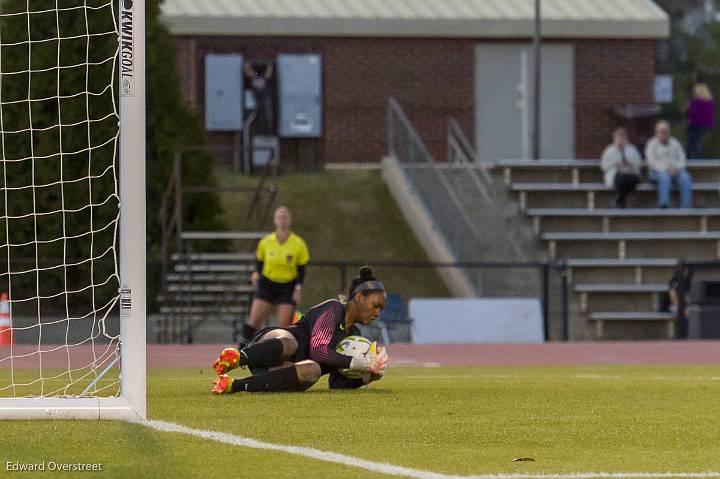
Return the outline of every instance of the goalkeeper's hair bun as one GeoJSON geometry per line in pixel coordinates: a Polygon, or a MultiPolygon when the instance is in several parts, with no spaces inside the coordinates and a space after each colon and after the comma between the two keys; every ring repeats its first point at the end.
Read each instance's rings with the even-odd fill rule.
{"type": "Polygon", "coordinates": [[[374,276],[370,267],[366,266],[362,266],[359,271],[359,276],[353,279],[350,286],[348,293],[348,300],[353,297],[353,292],[357,286],[365,282],[370,281],[378,281],[378,279],[374,276]]]}

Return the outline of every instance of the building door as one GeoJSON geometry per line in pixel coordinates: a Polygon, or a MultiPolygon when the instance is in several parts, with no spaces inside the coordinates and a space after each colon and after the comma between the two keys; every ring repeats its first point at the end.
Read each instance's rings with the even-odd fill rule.
{"type": "MultiPolygon", "coordinates": [[[[482,159],[492,161],[500,159],[519,159],[532,152],[533,79],[532,68],[533,63],[532,46],[529,42],[513,44],[477,44],[475,54],[475,137],[477,149],[482,159]],[[523,102],[523,91],[528,92],[523,102]]],[[[543,44],[541,55],[541,158],[572,159],[575,155],[574,109],[574,51],[571,44],[543,44]]]]}

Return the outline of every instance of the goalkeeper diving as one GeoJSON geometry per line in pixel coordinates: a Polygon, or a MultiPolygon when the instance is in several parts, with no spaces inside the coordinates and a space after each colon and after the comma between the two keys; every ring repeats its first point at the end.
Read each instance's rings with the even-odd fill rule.
{"type": "Polygon", "coordinates": [[[387,300],[387,295],[384,286],[372,273],[371,268],[361,267],[358,277],[353,279],[346,302],[333,298],[313,307],[296,323],[288,327],[270,327],[259,330],[244,349],[225,348],[213,365],[219,377],[213,383],[212,393],[303,391],[315,384],[322,375],[329,374],[329,388],[334,389],[353,389],[383,378],[389,357],[385,349],[374,342],[366,354],[359,356],[347,356],[336,352],[336,347],[346,336],[360,336],[358,324],[368,325],[377,319],[387,300]],[[232,379],[225,373],[238,367],[247,367],[253,375],[240,379],[232,379]],[[353,373],[345,375],[344,370],[353,373]]]}

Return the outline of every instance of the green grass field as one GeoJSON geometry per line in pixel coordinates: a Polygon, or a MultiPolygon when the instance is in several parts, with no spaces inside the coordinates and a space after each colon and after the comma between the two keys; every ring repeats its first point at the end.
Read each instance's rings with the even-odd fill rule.
{"type": "MultiPolygon", "coordinates": [[[[210,396],[211,369],[154,369],[149,371],[149,417],[192,427],[230,433],[267,442],[310,447],[374,461],[449,474],[615,472],[695,472],[720,470],[720,416],[717,405],[720,394],[720,372],[717,366],[494,367],[396,368],[369,390],[328,391],[324,380],[306,393],[210,396]],[[532,457],[534,462],[512,462],[518,457],[532,457]]],[[[266,478],[335,477],[368,478],[379,474],[361,469],[292,455],[233,446],[180,434],[155,431],[136,424],[68,421],[16,421],[0,423],[2,438],[0,477],[55,477],[71,473],[6,473],[5,462],[103,463],[103,472],[76,473],[80,477],[239,477],[266,478]]]]}

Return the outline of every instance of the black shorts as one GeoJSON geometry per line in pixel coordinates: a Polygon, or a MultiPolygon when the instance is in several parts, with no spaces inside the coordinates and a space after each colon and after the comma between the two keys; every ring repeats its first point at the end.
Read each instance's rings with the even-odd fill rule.
{"type": "Polygon", "coordinates": [[[254,298],[261,299],[271,303],[275,305],[280,304],[287,304],[296,305],[292,298],[295,286],[295,282],[293,281],[289,283],[278,283],[270,280],[261,275],[259,279],[257,287],[254,294],[254,298]]]}
{"type": "MultiPolygon", "coordinates": [[[[295,363],[305,360],[309,358],[309,339],[302,329],[293,327],[284,328],[284,327],[271,326],[258,330],[253,336],[247,346],[249,346],[261,340],[264,335],[271,331],[280,329],[288,331],[295,337],[298,347],[294,354],[282,362],[286,361],[295,363]]],[[[271,364],[249,368],[252,374],[260,374],[267,371],[268,368],[281,365],[282,363],[277,364],[271,364]]]]}

